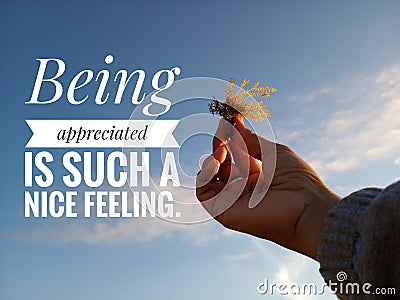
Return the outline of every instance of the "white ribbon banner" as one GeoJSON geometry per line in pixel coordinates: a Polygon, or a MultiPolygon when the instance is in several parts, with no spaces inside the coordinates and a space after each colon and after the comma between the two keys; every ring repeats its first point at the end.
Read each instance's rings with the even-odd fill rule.
{"type": "Polygon", "coordinates": [[[26,145],[26,148],[120,148],[124,147],[139,148],[146,147],[150,148],[179,147],[179,145],[172,134],[180,120],[25,120],[33,133],[32,136],[26,145]]]}

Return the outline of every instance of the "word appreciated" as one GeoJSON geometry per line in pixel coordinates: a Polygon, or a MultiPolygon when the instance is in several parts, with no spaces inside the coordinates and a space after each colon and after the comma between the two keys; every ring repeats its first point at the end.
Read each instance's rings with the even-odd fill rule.
{"type": "Polygon", "coordinates": [[[82,141],[89,141],[93,140],[96,141],[101,140],[105,141],[109,140],[132,141],[137,139],[140,140],[146,140],[147,134],[148,125],[146,125],[141,129],[137,129],[129,127],[129,126],[124,129],[116,129],[115,124],[109,129],[89,129],[81,127],[77,128],[71,127],[68,129],[63,129],[58,132],[57,136],[57,140],[67,143],[73,142],[74,143],[79,143],[82,141]]]}

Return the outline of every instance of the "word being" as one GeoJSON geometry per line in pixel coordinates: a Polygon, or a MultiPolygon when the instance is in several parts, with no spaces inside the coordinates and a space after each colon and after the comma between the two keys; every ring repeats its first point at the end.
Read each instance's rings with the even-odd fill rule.
{"type": "MultiPolygon", "coordinates": [[[[62,96],[64,92],[63,87],[59,80],[66,70],[66,64],[61,58],[36,58],[39,62],[39,66],[31,97],[25,104],[49,104],[58,101],[62,96]],[[44,83],[49,83],[54,89],[54,94],[50,99],[44,100],[39,100],[39,94],[44,83]],[[57,67],[55,75],[45,78],[46,70],[49,62],[55,62],[57,67]]],[[[98,105],[102,105],[109,101],[110,96],[109,92],[105,93],[106,89],[109,85],[110,71],[106,69],[102,69],[95,75],[94,71],[90,69],[84,69],[76,74],[69,82],[66,94],[66,98],[69,103],[73,105],[80,105],[89,99],[89,95],[83,91],[84,95],[79,100],[76,95],[76,91],[83,88],[93,81],[99,82],[96,93],[94,97],[94,103],[98,105]]],[[[178,66],[171,69],[163,69],[156,72],[152,78],[151,84],[156,92],[152,94],[150,98],[151,102],[143,107],[143,113],[148,116],[158,116],[167,112],[171,106],[170,100],[158,96],[158,93],[171,87],[175,79],[175,76],[180,75],[181,70],[178,66]],[[163,109],[159,112],[150,112],[150,107],[154,104],[159,104],[163,109]],[[160,79],[164,73],[167,75],[166,83],[160,83],[160,79]]],[[[124,69],[120,69],[114,76],[113,82],[119,82],[113,103],[120,104],[122,100],[125,90],[129,84],[133,76],[137,75],[137,79],[134,86],[131,98],[132,104],[137,105],[141,104],[145,97],[145,93],[140,97],[141,92],[146,75],[144,70],[138,69],[132,72],[128,76],[128,71],[124,69]]],[[[113,55],[107,55],[103,61],[108,65],[114,61],[113,55]]]]}

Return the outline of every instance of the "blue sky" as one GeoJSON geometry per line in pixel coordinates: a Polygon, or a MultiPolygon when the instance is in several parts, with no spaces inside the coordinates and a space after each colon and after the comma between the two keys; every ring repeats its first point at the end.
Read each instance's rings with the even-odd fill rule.
{"type": "MultiPolygon", "coordinates": [[[[0,69],[2,107],[1,111],[2,163],[1,175],[2,199],[0,203],[0,299],[211,299],[258,299],[264,297],[257,294],[256,285],[266,277],[273,280],[322,283],[317,263],[265,241],[223,229],[215,222],[187,226],[170,224],[157,219],[115,220],[83,220],[25,219],[23,215],[23,160],[26,142],[31,135],[24,119],[128,119],[134,107],[127,100],[118,106],[110,103],[99,107],[89,100],[77,107],[68,104],[65,97],[53,105],[29,106],[24,104],[31,94],[38,65],[35,59],[39,57],[60,57],[67,63],[67,69],[63,77],[64,86],[81,69],[101,70],[105,55],[113,54],[115,60],[109,70],[141,68],[147,72],[143,92],[151,93],[150,78],[159,69],[178,66],[183,70],[180,79],[196,76],[205,76],[226,79],[232,77],[270,84],[279,90],[268,103],[273,116],[271,123],[277,141],[288,144],[315,167],[330,187],[343,196],[358,188],[371,185],[386,186],[400,176],[400,61],[400,1],[363,1],[253,1],[116,1],[3,1],[0,5],[1,64],[0,69]]],[[[325,294],[321,299],[334,299],[325,294]]],[[[270,299],[281,299],[286,297],[275,296],[270,299]]]]}

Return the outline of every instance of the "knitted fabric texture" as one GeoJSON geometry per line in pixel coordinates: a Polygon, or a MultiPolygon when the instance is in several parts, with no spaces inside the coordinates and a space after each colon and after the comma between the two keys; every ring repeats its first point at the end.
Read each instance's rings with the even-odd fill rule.
{"type": "MultiPolygon", "coordinates": [[[[364,283],[369,283],[373,285],[369,290],[373,292],[375,287],[396,287],[396,292],[400,293],[400,261],[398,257],[400,253],[400,181],[383,190],[376,188],[366,188],[351,194],[345,198],[329,212],[325,222],[325,228],[321,238],[318,253],[318,259],[321,273],[327,283],[341,283],[343,287],[348,283],[358,283],[361,288],[364,283]],[[346,280],[341,281],[337,279],[338,272],[345,272],[347,276],[346,280]]],[[[362,293],[352,293],[350,288],[350,292],[342,291],[337,292],[337,296],[341,299],[382,299],[387,299],[388,296],[369,295],[362,293]]]]}

